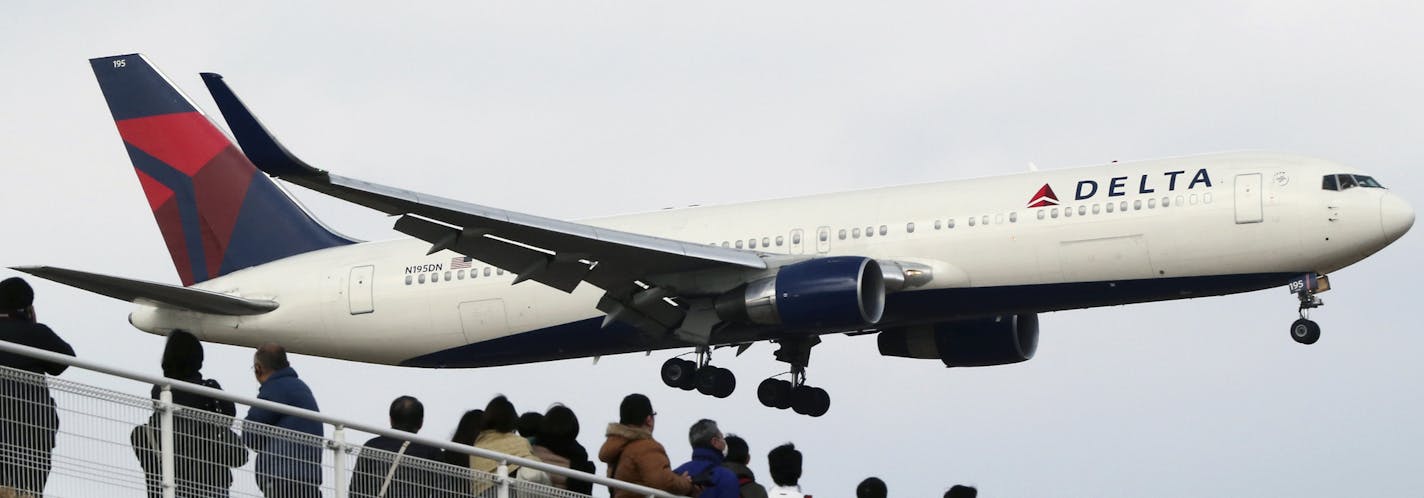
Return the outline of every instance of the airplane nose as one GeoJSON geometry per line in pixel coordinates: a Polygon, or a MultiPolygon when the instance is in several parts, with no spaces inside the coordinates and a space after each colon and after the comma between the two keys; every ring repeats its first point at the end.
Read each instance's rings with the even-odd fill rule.
{"type": "Polygon", "coordinates": [[[1401,237],[1411,228],[1415,218],[1414,210],[1403,198],[1393,193],[1387,193],[1381,200],[1381,225],[1387,243],[1391,243],[1401,237]]]}

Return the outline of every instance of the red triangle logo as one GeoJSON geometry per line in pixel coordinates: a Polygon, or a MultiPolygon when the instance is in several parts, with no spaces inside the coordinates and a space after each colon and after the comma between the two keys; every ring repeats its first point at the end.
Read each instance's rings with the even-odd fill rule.
{"type": "Polygon", "coordinates": [[[1058,205],[1059,201],[1049,184],[1044,184],[1031,199],[1028,206],[1030,208],[1044,207],[1058,205]]]}

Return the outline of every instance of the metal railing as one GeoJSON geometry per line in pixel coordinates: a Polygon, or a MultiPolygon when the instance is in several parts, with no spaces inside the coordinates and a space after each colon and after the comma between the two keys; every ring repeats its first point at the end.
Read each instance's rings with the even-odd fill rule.
{"type": "Polygon", "coordinates": [[[679,498],[667,492],[529,459],[333,417],[316,412],[163,377],[136,372],[0,340],[0,350],[157,386],[158,400],[0,366],[0,463],[5,470],[50,468],[48,486],[5,480],[20,496],[147,496],[151,498],[200,497],[263,497],[266,493],[259,487],[306,486],[314,496],[377,497],[396,498],[410,496],[509,498],[537,497],[570,498],[587,496],[516,477],[509,469],[516,466],[627,491],[652,498],[679,498]],[[175,390],[320,421],[328,438],[251,422],[173,403],[175,390]],[[499,462],[495,474],[350,443],[358,433],[381,436],[499,462]],[[54,453],[48,458],[27,444],[52,437],[54,453]],[[267,469],[259,472],[254,446],[264,449],[267,469]],[[50,397],[59,420],[48,420],[49,401],[50,397]],[[272,474],[295,476],[295,480],[276,479],[272,474]],[[47,385],[49,397],[38,395],[47,385]]]}

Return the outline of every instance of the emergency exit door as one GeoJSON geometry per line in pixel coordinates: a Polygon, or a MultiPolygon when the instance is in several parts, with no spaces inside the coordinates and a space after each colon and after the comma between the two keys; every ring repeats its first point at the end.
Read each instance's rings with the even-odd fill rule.
{"type": "Polygon", "coordinates": [[[1262,205],[1262,176],[1259,172],[1250,174],[1243,174],[1235,176],[1235,193],[1234,197],[1235,207],[1235,219],[1237,224],[1259,223],[1263,220],[1262,205]]]}
{"type": "Polygon", "coordinates": [[[372,313],[374,309],[373,302],[373,282],[374,266],[367,265],[356,267],[351,270],[348,285],[349,308],[352,315],[372,313]]]}

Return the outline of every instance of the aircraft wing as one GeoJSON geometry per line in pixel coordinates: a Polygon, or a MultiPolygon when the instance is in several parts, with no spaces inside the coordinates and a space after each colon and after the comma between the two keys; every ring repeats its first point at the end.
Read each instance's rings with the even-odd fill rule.
{"type": "Polygon", "coordinates": [[[240,316],[264,314],[277,309],[278,304],[272,301],[248,299],[206,290],[131,279],[48,266],[20,266],[11,269],[74,287],[118,299],[135,303],[221,315],[240,316]]]}
{"type": "Polygon", "coordinates": [[[675,290],[653,288],[654,277],[717,269],[760,270],[768,267],[759,253],[693,243],[597,227],[474,204],[343,177],[312,167],[288,151],[252,114],[218,74],[203,73],[204,80],[243,151],[258,168],[275,177],[401,218],[395,223],[396,230],[431,243],[431,253],[447,249],[479,259],[516,274],[515,284],[530,279],[570,293],[584,280],[607,291],[598,309],[648,329],[670,330],[678,325],[685,314],[662,298],[676,296],[675,290]],[[636,313],[627,313],[635,294],[643,294],[636,313]],[[649,317],[663,327],[640,320],[649,317]]]}

